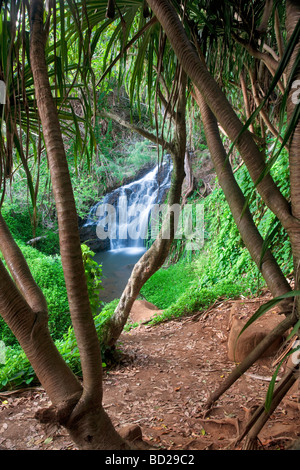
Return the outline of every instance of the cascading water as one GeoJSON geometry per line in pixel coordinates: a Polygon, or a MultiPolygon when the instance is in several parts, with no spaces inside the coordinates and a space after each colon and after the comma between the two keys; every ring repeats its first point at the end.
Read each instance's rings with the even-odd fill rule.
{"type": "Polygon", "coordinates": [[[96,253],[94,260],[102,265],[103,276],[102,285],[104,289],[101,293],[101,300],[108,302],[120,296],[131,274],[134,265],[140,258],[146,250],[146,242],[150,215],[153,205],[162,203],[171,183],[172,166],[168,161],[150,171],[143,177],[129,184],[123,186],[106,195],[102,201],[92,207],[89,216],[82,228],[90,233],[96,230],[97,236],[105,238],[102,249],[96,253]]]}
{"type": "Polygon", "coordinates": [[[104,239],[108,238],[110,242],[109,249],[113,250],[137,247],[144,247],[148,232],[149,217],[152,207],[156,204],[160,204],[163,200],[167,191],[170,187],[172,166],[167,162],[150,171],[143,177],[138,180],[117,189],[106,195],[104,199],[92,208],[84,227],[91,225],[97,226],[97,234],[99,238],[104,239]]]}

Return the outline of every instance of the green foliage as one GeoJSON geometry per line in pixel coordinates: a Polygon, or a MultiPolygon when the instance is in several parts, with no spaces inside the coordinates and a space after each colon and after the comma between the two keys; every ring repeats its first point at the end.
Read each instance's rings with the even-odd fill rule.
{"type": "Polygon", "coordinates": [[[94,315],[98,312],[100,304],[99,295],[102,288],[102,266],[93,260],[93,257],[95,254],[87,245],[83,244],[81,246],[85,273],[87,281],[88,292],[91,308],[94,315]]]}
{"type": "Polygon", "coordinates": [[[40,238],[34,245],[34,247],[38,249],[41,252],[49,256],[59,254],[59,239],[58,230],[48,230],[45,235],[40,238]]]}
{"type": "MultiPolygon", "coordinates": [[[[68,300],[63,271],[59,255],[53,256],[49,256],[42,253],[36,249],[19,242],[19,246],[25,258],[33,276],[36,282],[41,289],[47,301],[49,316],[49,327],[51,335],[54,339],[61,338],[62,334],[67,330],[71,322],[70,318],[68,300]]],[[[16,339],[10,330],[0,317],[0,338],[7,345],[13,346],[17,344],[16,339]]]]}
{"type": "MultiPolygon", "coordinates": [[[[152,302],[164,311],[162,315],[156,318],[155,322],[191,313],[206,308],[220,296],[227,298],[242,295],[250,295],[255,294],[266,285],[257,267],[243,243],[221,188],[217,186],[211,194],[204,200],[205,244],[202,250],[193,254],[192,260],[185,258],[182,244],[175,241],[173,245],[172,258],[181,260],[177,263],[167,268],[162,268],[150,278],[140,292],[148,301],[152,302]]],[[[246,197],[252,193],[249,205],[255,223],[264,238],[272,229],[274,222],[274,216],[252,192],[253,185],[246,170],[242,166],[237,175],[237,180],[246,197]]],[[[272,251],[285,275],[289,275],[293,269],[290,242],[281,227],[270,238],[268,246],[272,251]]],[[[281,183],[281,190],[288,197],[288,160],[286,152],[282,152],[272,169],[273,178],[281,183]]],[[[193,197],[189,202],[202,203],[193,197]]]]}
{"type": "MultiPolygon", "coordinates": [[[[142,289],[141,294],[148,300],[164,310],[161,315],[156,316],[154,320],[149,323],[152,324],[190,314],[207,308],[216,300],[221,297],[229,299],[241,295],[247,295],[251,294],[251,284],[248,278],[241,276],[235,277],[234,273],[239,270],[243,270],[245,263],[241,262],[243,268],[236,266],[232,276],[222,276],[222,271],[219,272],[216,267],[218,258],[214,258],[214,253],[207,253],[203,251],[199,258],[195,257],[192,263],[186,260],[182,260],[174,265],[161,269],[150,278],[142,289]]],[[[255,288],[255,280],[252,288],[253,292],[255,288]]]]}
{"type": "Polygon", "coordinates": [[[6,356],[5,364],[0,364],[0,390],[7,389],[14,389],[23,386],[33,385],[37,380],[35,373],[25,354],[21,348],[17,347],[13,348],[7,347],[5,352],[6,356]]]}
{"type": "Polygon", "coordinates": [[[130,143],[127,148],[127,152],[126,163],[129,167],[134,168],[141,168],[146,165],[150,163],[157,163],[157,149],[146,140],[137,140],[137,141],[130,143]]]}
{"type": "Polygon", "coordinates": [[[17,202],[5,202],[1,209],[2,215],[9,229],[15,240],[26,243],[33,238],[42,237],[34,243],[34,247],[38,249],[41,252],[47,255],[54,255],[59,253],[59,240],[58,231],[56,228],[56,223],[51,223],[52,227],[46,228],[40,223],[38,222],[34,231],[33,224],[33,216],[30,208],[25,200],[15,194],[17,202]]]}
{"type": "MultiPolygon", "coordinates": [[[[6,347],[6,359],[5,364],[0,364],[0,390],[4,389],[12,389],[30,384],[37,383],[37,379],[33,369],[23,351],[20,347],[6,347]]],[[[69,327],[66,333],[62,335],[61,339],[55,341],[55,344],[60,354],[71,369],[76,375],[81,376],[82,373],[79,352],[73,328],[69,327]]],[[[94,319],[96,329],[100,343],[102,342],[103,335],[106,325],[113,314],[119,300],[115,300],[104,306],[100,313],[94,319]]],[[[106,349],[102,348],[102,360],[105,360],[106,349]]],[[[103,367],[107,366],[103,361],[103,367]]]]}
{"type": "Polygon", "coordinates": [[[161,315],[157,315],[149,324],[155,324],[164,321],[180,317],[207,309],[213,302],[222,297],[227,299],[236,297],[244,293],[247,289],[239,284],[224,280],[215,284],[209,288],[201,288],[198,281],[194,281],[177,300],[166,309],[165,309],[161,315]]]}
{"type": "Polygon", "coordinates": [[[185,292],[189,287],[194,278],[194,273],[193,266],[181,260],[180,262],[167,268],[163,268],[156,272],[142,288],[140,294],[150,302],[157,306],[160,309],[165,309],[175,302],[177,298],[185,292]]]}
{"type": "Polygon", "coordinates": [[[2,215],[12,234],[15,239],[25,242],[33,238],[33,229],[31,221],[32,216],[31,212],[28,208],[28,206],[25,201],[22,207],[21,205],[11,203],[9,204],[4,204],[1,209],[2,215]]]}

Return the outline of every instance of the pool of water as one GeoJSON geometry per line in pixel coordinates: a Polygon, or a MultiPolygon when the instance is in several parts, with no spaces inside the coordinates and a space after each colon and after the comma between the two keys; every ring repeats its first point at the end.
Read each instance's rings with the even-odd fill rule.
{"type": "Polygon", "coordinates": [[[128,247],[119,249],[97,252],[93,259],[98,263],[102,265],[102,272],[103,274],[102,285],[105,289],[100,292],[100,298],[102,301],[109,302],[120,297],[126,285],[135,264],[142,256],[146,252],[146,247],[128,247]]]}

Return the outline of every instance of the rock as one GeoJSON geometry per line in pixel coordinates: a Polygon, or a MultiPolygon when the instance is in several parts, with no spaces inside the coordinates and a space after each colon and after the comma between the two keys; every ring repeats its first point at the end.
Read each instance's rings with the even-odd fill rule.
{"type": "Polygon", "coordinates": [[[120,436],[125,440],[131,442],[133,442],[138,440],[142,440],[142,433],[141,428],[137,425],[129,425],[120,429],[119,432],[120,436]]]}
{"type": "MultiPolygon", "coordinates": [[[[260,342],[270,332],[282,321],[282,317],[280,315],[272,313],[267,313],[253,323],[243,332],[239,338],[237,338],[248,319],[233,318],[232,324],[228,339],[228,357],[230,361],[241,362],[260,342]]],[[[263,355],[264,358],[275,354],[282,342],[283,338],[278,338],[268,349],[263,355]]]]}
{"type": "Polygon", "coordinates": [[[136,300],[133,304],[129,317],[130,317],[131,322],[136,323],[136,322],[140,322],[149,321],[154,315],[159,313],[160,311],[156,306],[151,303],[144,300],[136,300]]]}
{"type": "Polygon", "coordinates": [[[87,226],[83,226],[79,228],[80,238],[81,243],[85,243],[92,251],[99,251],[108,250],[110,247],[110,242],[109,238],[103,239],[104,240],[98,238],[96,231],[96,225],[89,225],[87,226]]]}

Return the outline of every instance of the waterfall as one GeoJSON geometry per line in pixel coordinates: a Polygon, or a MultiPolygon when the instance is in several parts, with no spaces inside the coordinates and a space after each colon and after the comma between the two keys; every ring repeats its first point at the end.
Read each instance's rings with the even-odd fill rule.
{"type": "Polygon", "coordinates": [[[151,170],[143,177],[131,183],[125,185],[107,194],[102,201],[93,206],[83,227],[96,226],[97,236],[101,239],[109,238],[110,244],[110,250],[116,250],[131,247],[144,247],[148,234],[149,218],[153,205],[162,203],[169,188],[171,183],[172,166],[168,161],[151,170]]]}

